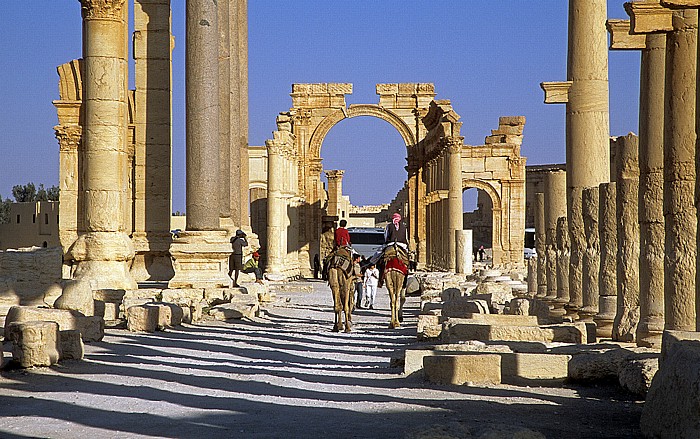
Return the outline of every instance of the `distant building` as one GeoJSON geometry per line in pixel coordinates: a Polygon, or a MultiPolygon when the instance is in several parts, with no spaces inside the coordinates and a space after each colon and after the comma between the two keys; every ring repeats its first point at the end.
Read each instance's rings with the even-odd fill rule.
{"type": "Polygon", "coordinates": [[[58,201],[39,201],[33,202],[11,203],[8,223],[0,225],[0,250],[28,247],[56,247],[60,246],[58,231],[59,207],[58,201]]]}

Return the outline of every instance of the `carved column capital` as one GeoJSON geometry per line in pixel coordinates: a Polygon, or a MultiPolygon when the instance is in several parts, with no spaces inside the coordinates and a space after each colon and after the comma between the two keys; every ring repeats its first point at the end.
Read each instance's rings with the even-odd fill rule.
{"type": "Polygon", "coordinates": [[[442,146],[447,153],[454,154],[461,153],[463,146],[463,139],[459,137],[445,137],[441,140],[442,146]]]}
{"type": "Polygon", "coordinates": [[[59,143],[59,148],[61,152],[66,151],[73,151],[77,150],[81,142],[82,136],[82,127],[78,125],[59,125],[54,128],[56,137],[59,143]]]}
{"type": "Polygon", "coordinates": [[[345,171],[343,170],[329,170],[325,172],[325,173],[328,179],[342,179],[343,176],[345,171]]]}
{"type": "Polygon", "coordinates": [[[283,156],[285,150],[285,146],[287,146],[283,143],[279,143],[272,141],[267,141],[266,144],[267,151],[268,153],[268,158],[270,155],[283,156]]]}
{"type": "Polygon", "coordinates": [[[123,17],[122,10],[126,0],[79,0],[81,4],[81,9],[83,20],[98,19],[105,19],[118,21],[122,21],[123,17]]]}

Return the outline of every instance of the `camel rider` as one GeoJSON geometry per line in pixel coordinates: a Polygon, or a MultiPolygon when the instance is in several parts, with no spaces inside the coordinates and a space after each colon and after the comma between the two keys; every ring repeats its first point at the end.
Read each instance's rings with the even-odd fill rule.
{"type": "Polygon", "coordinates": [[[401,220],[401,215],[397,212],[392,215],[392,223],[388,224],[386,227],[384,235],[385,239],[385,246],[395,243],[408,252],[408,239],[406,226],[401,220]]]}
{"type": "Polygon", "coordinates": [[[344,219],[340,220],[338,229],[336,229],[334,235],[334,239],[336,247],[350,247],[351,245],[350,237],[349,232],[346,228],[348,222],[344,219]]]}

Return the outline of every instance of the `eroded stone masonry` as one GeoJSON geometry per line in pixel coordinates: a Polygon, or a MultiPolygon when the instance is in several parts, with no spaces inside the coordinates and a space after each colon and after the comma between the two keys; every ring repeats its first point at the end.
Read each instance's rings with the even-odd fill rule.
{"type": "Polygon", "coordinates": [[[564,382],[617,380],[622,387],[646,401],[640,427],[646,437],[694,437],[700,429],[700,328],[697,272],[697,134],[698,0],[639,0],[624,4],[630,19],[607,19],[607,0],[569,0],[567,80],[541,83],[545,103],[566,104],[566,164],[542,166],[526,199],[526,158],[521,155],[525,116],[502,116],[481,145],[464,145],[461,120],[449,100],[439,99],[433,83],[377,83],[378,103],[346,105],[352,83],[292,83],[290,108],[277,116],[275,130],[263,146],[248,146],[247,0],[208,2],[186,0],[186,154],[187,214],[184,228],[171,234],[172,37],[169,0],[82,0],[83,58],[60,65],[56,136],[60,149],[60,248],[0,253],[0,310],[14,362],[22,367],[48,366],[62,360],[83,358],[83,342],[102,340],[106,326],[122,324],[131,331],[150,332],[205,318],[226,319],[251,317],[282,288],[306,288],[288,280],[313,276],[315,255],[328,253],[328,226],[347,209],[342,190],[344,170],[322,168],[322,146],[329,131],[343,119],[370,115],[392,124],[404,141],[407,182],[386,209],[403,213],[418,270],[405,286],[422,297],[416,337],[430,343],[406,350],[402,358],[405,374],[422,374],[426,380],[443,384],[498,385],[560,385],[564,382]],[[608,50],[641,50],[639,132],[612,137],[609,126],[608,50]],[[472,261],[472,234],[463,212],[462,192],[475,187],[490,202],[491,258],[488,264],[472,261]],[[266,281],[262,284],[243,274],[234,288],[228,270],[232,236],[238,228],[248,234],[247,254],[263,247],[266,281]],[[536,257],[524,261],[526,202],[535,230],[536,257]],[[128,90],[128,45],[133,42],[136,90],[128,90]],[[134,35],[127,29],[133,15],[134,35]]]}

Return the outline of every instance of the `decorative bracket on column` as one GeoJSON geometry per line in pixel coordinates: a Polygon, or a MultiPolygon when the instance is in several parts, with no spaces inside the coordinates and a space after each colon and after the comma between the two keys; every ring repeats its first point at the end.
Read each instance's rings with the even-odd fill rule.
{"type": "Polygon", "coordinates": [[[610,50],[640,50],[646,48],[646,36],[643,34],[631,34],[631,20],[611,19],[606,21],[606,27],[610,35],[610,50]]]}
{"type": "Polygon", "coordinates": [[[562,81],[560,82],[544,82],[540,83],[540,87],[542,88],[545,93],[544,104],[552,104],[567,103],[569,90],[573,83],[572,81],[562,81]]]}
{"type": "Polygon", "coordinates": [[[672,10],[662,6],[659,0],[626,2],[624,5],[626,11],[630,17],[631,26],[630,27],[632,34],[639,34],[669,31],[673,29],[672,20],[672,10]]]}

